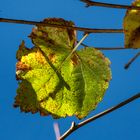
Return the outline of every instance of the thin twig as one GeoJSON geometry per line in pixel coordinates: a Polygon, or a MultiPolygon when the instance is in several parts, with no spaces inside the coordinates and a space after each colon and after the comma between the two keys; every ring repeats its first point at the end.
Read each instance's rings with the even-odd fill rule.
{"type": "Polygon", "coordinates": [[[76,125],[77,124],[71,125],[74,127],[70,127],[68,130],[68,131],[65,132],[60,138],[60,140],[63,140],[67,137],[72,133],[83,126],[91,122],[96,120],[97,119],[102,117],[120,108],[133,101],[139,98],[140,98],[140,93],[137,94],[122,102],[117,105],[106,110],[102,112],[101,112],[98,114],[90,118],[85,120],[86,121],[83,121],[76,125]]]}
{"type": "Polygon", "coordinates": [[[97,2],[89,0],[79,0],[81,1],[85,3],[86,3],[86,7],[93,6],[98,6],[112,8],[125,9],[135,9],[140,10],[140,7],[136,6],[125,5],[113,4],[107,3],[97,2]]]}
{"type": "MultiPolygon", "coordinates": [[[[117,47],[112,48],[110,47],[99,47],[89,46],[83,43],[81,43],[82,46],[87,47],[92,47],[99,50],[125,50],[130,49],[128,50],[133,49],[139,49],[137,48],[131,48],[117,47]]],[[[78,40],[77,43],[79,42],[78,40]]]]}
{"type": "Polygon", "coordinates": [[[112,47],[94,47],[95,49],[102,50],[108,50],[106,51],[111,50],[125,50],[129,49],[129,50],[134,48],[130,48],[118,47],[110,48],[112,47]]]}
{"type": "Polygon", "coordinates": [[[140,52],[139,52],[131,59],[130,60],[124,67],[126,69],[128,69],[133,62],[138,58],[139,55],[140,57],[140,52]]]}
{"type": "Polygon", "coordinates": [[[64,25],[59,25],[48,23],[33,21],[24,20],[10,19],[4,18],[0,18],[0,22],[14,23],[19,24],[35,25],[39,25],[51,27],[63,28],[67,28],[77,30],[86,32],[91,33],[123,33],[123,29],[97,29],[91,28],[77,27],[75,25],[75,27],[64,25]]]}

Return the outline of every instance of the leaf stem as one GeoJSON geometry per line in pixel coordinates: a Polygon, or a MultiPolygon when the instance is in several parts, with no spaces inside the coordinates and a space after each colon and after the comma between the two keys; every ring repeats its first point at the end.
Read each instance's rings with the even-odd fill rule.
{"type": "Polygon", "coordinates": [[[68,57],[72,55],[72,54],[81,44],[89,34],[87,32],[78,43],[73,49],[69,55],[68,57]]]}
{"type": "Polygon", "coordinates": [[[103,7],[112,8],[125,9],[135,9],[140,10],[140,7],[136,6],[123,5],[115,4],[105,3],[92,1],[90,0],[79,0],[81,1],[85,3],[86,3],[86,7],[93,6],[99,6],[103,7]]]}
{"type": "Polygon", "coordinates": [[[19,24],[35,25],[39,25],[51,27],[64,28],[74,29],[75,30],[82,31],[90,33],[123,33],[123,29],[97,29],[91,28],[79,27],[73,26],[75,27],[64,25],[59,25],[48,23],[40,22],[36,21],[22,20],[12,19],[4,18],[0,18],[0,22],[14,23],[19,24]]]}
{"type": "Polygon", "coordinates": [[[73,121],[71,127],[61,136],[59,140],[63,140],[75,131],[85,125],[91,122],[96,120],[97,119],[102,117],[120,108],[137,99],[140,98],[140,93],[139,93],[135,95],[120,103],[115,106],[108,109],[104,111],[99,113],[96,115],[95,115],[92,117],[83,121],[78,124],[75,124],[73,121]]]}
{"type": "Polygon", "coordinates": [[[140,52],[139,52],[131,59],[130,60],[124,67],[126,69],[128,69],[133,62],[138,58],[139,55],[140,57],[140,52]]]}
{"type": "Polygon", "coordinates": [[[60,70],[60,69],[64,63],[73,53],[81,44],[89,34],[87,32],[78,43],[72,50],[68,56],[63,60],[61,64],[58,68],[57,71],[60,70]]]}

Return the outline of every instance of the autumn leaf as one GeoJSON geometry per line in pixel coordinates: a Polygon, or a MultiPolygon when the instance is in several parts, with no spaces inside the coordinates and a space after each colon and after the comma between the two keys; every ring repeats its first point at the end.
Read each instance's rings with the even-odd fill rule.
{"type": "MultiPolygon", "coordinates": [[[[133,9],[129,9],[129,11],[128,9],[124,18],[124,26],[125,42],[125,47],[128,48],[140,48],[140,10],[133,9]]],[[[140,0],[137,0],[131,4],[134,6],[139,6],[140,8],[140,0]]]]}
{"type": "MultiPolygon", "coordinates": [[[[72,51],[76,43],[76,34],[74,30],[70,29],[65,29],[53,27],[40,26],[36,26],[33,30],[30,36],[31,40],[35,46],[30,49],[26,47],[24,42],[22,42],[17,53],[16,75],[19,82],[19,86],[17,90],[17,94],[14,105],[16,107],[20,107],[21,111],[34,113],[38,112],[42,115],[51,115],[55,118],[57,118],[75,115],[80,119],[86,117],[90,112],[96,108],[97,104],[101,101],[106,90],[108,88],[110,79],[111,79],[110,62],[101,52],[93,48],[86,48],[73,52],[69,58],[68,56],[72,51]]],[[[69,22],[62,19],[52,18],[50,19],[45,19],[44,22],[49,22],[53,24],[59,24],[63,25],[74,26],[73,22],[69,22]]]]}

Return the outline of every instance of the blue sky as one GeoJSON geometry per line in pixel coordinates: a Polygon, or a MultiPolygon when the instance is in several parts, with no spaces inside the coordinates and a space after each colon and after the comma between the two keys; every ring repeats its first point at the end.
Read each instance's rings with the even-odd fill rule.
{"type": "MultiPolygon", "coordinates": [[[[55,140],[55,136],[53,127],[53,123],[55,122],[59,123],[60,127],[61,133],[65,132],[69,127],[72,121],[79,122],[79,120],[74,117],[69,117],[64,119],[54,120],[50,117],[42,117],[38,114],[33,115],[29,113],[27,114],[21,113],[19,109],[13,108],[14,98],[16,94],[17,82],[15,78],[15,67],[16,59],[15,57],[18,47],[22,40],[25,40],[27,46],[32,47],[31,40],[27,37],[30,33],[33,26],[29,25],[20,25],[16,24],[0,23],[0,31],[1,35],[0,40],[0,89],[1,93],[0,100],[0,139],[5,140],[39,140],[43,139],[48,140],[55,140]]],[[[48,17],[60,17],[65,19],[74,21],[77,26],[96,28],[122,28],[123,20],[125,14],[125,10],[117,9],[111,9],[100,7],[95,7],[85,8],[83,3],[78,0],[49,0],[51,1],[43,0],[13,0],[15,1],[7,0],[1,0],[0,11],[0,17],[40,21],[48,17]]],[[[110,140],[121,140],[128,139],[126,140],[139,139],[140,135],[139,133],[140,125],[140,110],[139,112],[140,101],[137,100],[120,109],[105,116],[104,117],[81,128],[66,139],[69,140],[79,140],[92,139],[101,140],[105,139],[110,140]]],[[[107,91],[102,102],[100,103],[95,111],[91,112],[87,118],[124,100],[136,93],[140,91],[139,83],[140,79],[139,74],[140,58],[138,58],[128,70],[124,70],[124,64],[138,52],[138,50],[121,50],[117,51],[102,51],[112,62],[111,66],[113,79],[111,80],[109,89],[107,91]]],[[[124,47],[124,35],[120,33],[116,34],[112,34],[92,34],[83,42],[91,46],[100,47],[124,47]]],[[[124,0],[126,1],[118,0],[116,1],[112,0],[100,0],[100,2],[106,2],[122,4],[130,4],[133,0],[124,0]]],[[[82,34],[78,32],[78,39],[82,34]]]]}

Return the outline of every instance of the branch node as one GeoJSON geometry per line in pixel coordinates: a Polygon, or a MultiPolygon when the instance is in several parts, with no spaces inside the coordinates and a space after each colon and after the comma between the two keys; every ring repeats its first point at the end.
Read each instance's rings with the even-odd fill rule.
{"type": "Polygon", "coordinates": [[[73,121],[71,124],[70,130],[71,129],[72,130],[76,125],[77,124],[73,121]]]}

